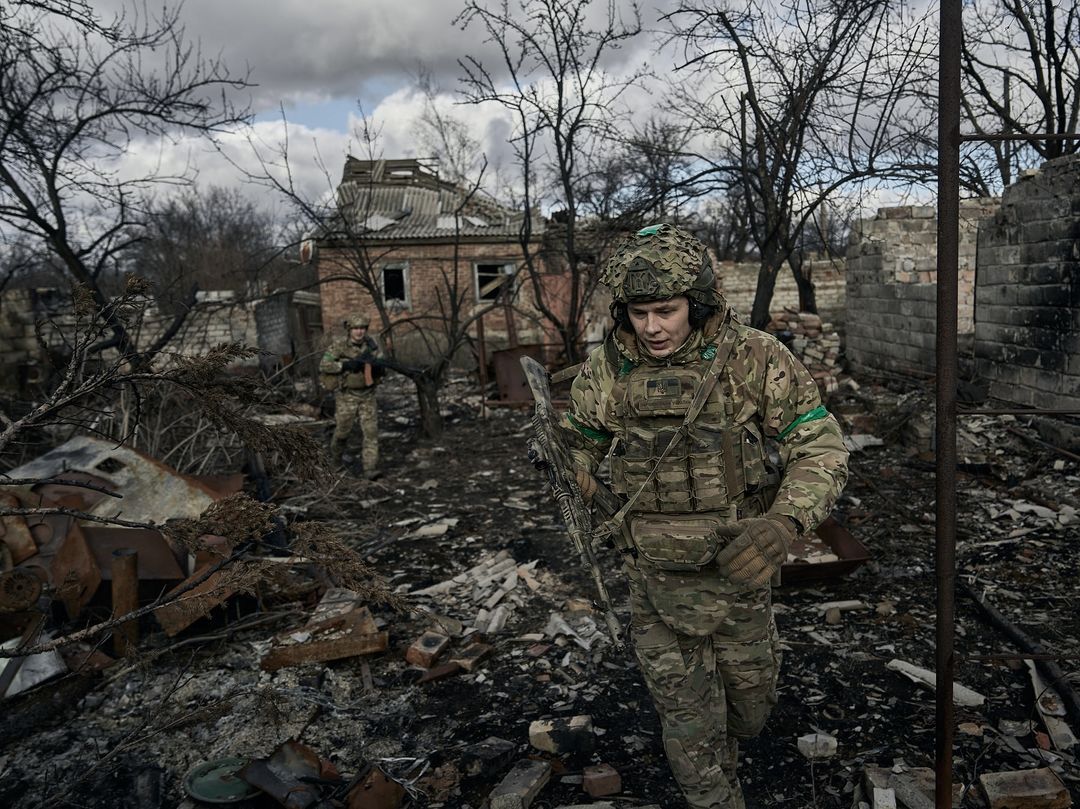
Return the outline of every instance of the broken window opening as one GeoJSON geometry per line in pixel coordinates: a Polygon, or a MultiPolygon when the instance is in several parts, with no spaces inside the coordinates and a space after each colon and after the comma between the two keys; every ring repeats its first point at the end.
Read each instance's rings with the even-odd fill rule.
{"type": "Polygon", "coordinates": [[[393,308],[408,309],[411,305],[408,278],[408,265],[392,265],[382,268],[382,291],[384,303],[393,308]]]}
{"type": "Polygon", "coordinates": [[[502,290],[513,274],[514,270],[513,264],[501,263],[479,263],[475,265],[476,288],[477,300],[481,302],[486,301],[494,301],[498,299],[502,290]]]}

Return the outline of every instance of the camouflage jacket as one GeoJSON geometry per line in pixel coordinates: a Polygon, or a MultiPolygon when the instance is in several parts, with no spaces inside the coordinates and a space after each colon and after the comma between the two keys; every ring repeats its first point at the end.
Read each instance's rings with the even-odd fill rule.
{"type": "Polygon", "coordinates": [[[651,502],[645,495],[634,504],[634,511],[707,511],[716,501],[738,504],[756,490],[768,486],[772,502],[763,504],[771,514],[790,516],[809,531],[827,517],[847,478],[847,454],[838,422],[822,407],[817,387],[803,365],[774,336],[738,323],[723,311],[698,328],[671,357],[655,358],[639,346],[633,335],[616,329],[589,357],[572,385],[571,402],[563,422],[576,464],[591,471],[611,452],[614,490],[624,497],[632,495],[646,482],[659,454],[688,411],[686,390],[695,386],[722,348],[717,382],[678,452],[673,452],[656,473],[651,502]],[[665,386],[684,393],[668,411],[635,405],[665,386]],[[778,489],[769,483],[764,439],[775,441],[782,469],[778,489]]]}
{"type": "MultiPolygon", "coordinates": [[[[363,370],[352,372],[345,371],[342,366],[343,361],[356,358],[382,359],[385,355],[378,342],[368,334],[359,346],[346,339],[337,340],[327,348],[320,363],[319,372],[325,377],[336,378],[338,390],[360,390],[368,387],[363,370]]],[[[383,368],[373,368],[373,386],[377,384],[383,373],[383,368]]]]}

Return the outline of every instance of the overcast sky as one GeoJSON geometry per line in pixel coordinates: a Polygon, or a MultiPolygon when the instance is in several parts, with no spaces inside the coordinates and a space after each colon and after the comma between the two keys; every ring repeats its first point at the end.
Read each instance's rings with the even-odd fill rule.
{"type": "MultiPolygon", "coordinates": [[[[415,124],[423,102],[415,90],[415,80],[422,64],[443,90],[442,103],[450,113],[466,121],[493,163],[506,154],[508,125],[497,110],[455,104],[461,71],[457,61],[468,54],[497,66],[499,56],[476,25],[464,30],[452,23],[462,4],[455,0],[185,0],[180,13],[189,39],[200,43],[204,55],[221,55],[233,74],[248,74],[255,86],[250,89],[255,138],[269,147],[283,140],[282,107],[289,123],[289,143],[295,166],[309,191],[327,183],[318,177],[313,156],[315,144],[335,181],[348,151],[360,154],[353,136],[359,105],[380,129],[383,157],[417,156],[415,124]]],[[[199,167],[201,184],[235,184],[236,171],[197,140],[183,140],[175,144],[144,143],[129,154],[132,171],[143,165],[191,163],[199,167]]],[[[622,49],[608,66],[614,72],[656,58],[645,35],[636,46],[622,49]]],[[[234,160],[249,165],[248,132],[222,139],[234,160]]],[[[103,16],[124,7],[128,0],[97,0],[94,5],[103,16]]],[[[660,12],[650,3],[642,8],[642,22],[654,28],[660,12]]],[[[594,3],[598,14],[606,11],[606,0],[594,3]]],[[[616,0],[616,6],[630,9],[628,0],[616,0]]]]}

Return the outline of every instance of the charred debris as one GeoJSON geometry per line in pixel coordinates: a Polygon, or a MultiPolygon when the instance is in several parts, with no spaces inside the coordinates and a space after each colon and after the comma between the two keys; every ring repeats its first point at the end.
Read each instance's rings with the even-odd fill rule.
{"type": "MultiPolygon", "coordinates": [[[[626,807],[682,805],[664,758],[658,725],[631,654],[613,647],[540,477],[525,460],[529,413],[521,408],[487,407],[474,383],[459,377],[446,397],[448,430],[437,444],[415,439],[417,412],[403,382],[380,388],[385,477],[373,482],[340,473],[319,484],[290,475],[268,476],[257,459],[197,476],[181,474],[158,459],[86,434],[75,436],[6,472],[7,478],[39,483],[2,486],[0,620],[5,657],[0,663],[0,804],[5,806],[238,807],[626,807]],[[385,586],[363,589],[336,568],[333,547],[312,537],[334,537],[385,586]],[[251,540],[215,531],[243,491],[266,509],[243,514],[251,540]]],[[[901,379],[829,376],[829,407],[845,421],[852,453],[852,478],[829,523],[794,547],[775,598],[784,653],[779,703],[763,735],[744,746],[744,790],[760,807],[933,807],[933,463],[932,396],[916,381],[901,379]]],[[[1066,807],[1080,794],[1076,665],[1080,652],[1076,576],[1080,521],[1080,455],[1065,431],[1018,416],[965,418],[960,434],[957,653],[955,807],[1066,807]]],[[[283,418],[325,439],[330,421],[294,408],[283,418]]],[[[613,557],[601,560],[623,622],[629,618],[613,557]]]]}

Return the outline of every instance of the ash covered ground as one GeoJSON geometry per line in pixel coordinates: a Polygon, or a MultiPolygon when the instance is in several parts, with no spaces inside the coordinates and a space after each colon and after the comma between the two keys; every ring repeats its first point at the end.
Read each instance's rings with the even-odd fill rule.
{"type": "MultiPolygon", "coordinates": [[[[578,777],[587,764],[607,762],[623,776],[615,805],[683,806],[663,753],[659,725],[631,653],[613,647],[588,605],[590,582],[568,542],[543,479],[527,462],[528,412],[496,408],[481,419],[476,389],[463,380],[446,391],[447,430],[437,443],[416,439],[417,412],[409,388],[395,381],[380,389],[384,477],[371,483],[348,476],[328,491],[294,480],[277,480],[275,498],[290,519],[333,522],[402,595],[438,585],[502,551],[530,574],[500,601],[508,617],[501,631],[451,638],[451,654],[481,634],[493,650],[474,670],[421,684],[423,670],[404,661],[405,650],[424,630],[474,627],[484,606],[470,586],[409,598],[406,613],[371,605],[377,622],[391,633],[389,652],[358,658],[265,672],[258,666],[274,634],[300,626],[315,606],[317,583],[239,598],[174,639],[145,623],[139,655],[74,688],[54,683],[35,709],[22,703],[6,712],[0,762],[0,806],[191,807],[182,787],[184,773],[209,758],[267,756],[283,741],[297,738],[348,775],[371,761],[409,786],[408,806],[481,807],[501,774],[465,772],[461,751],[491,735],[517,744],[515,759],[539,754],[553,761],[555,774],[532,806],[555,807],[589,802],[578,777]],[[596,731],[594,751],[576,757],[543,755],[528,746],[528,723],[538,718],[591,714],[596,731]],[[578,637],[548,631],[554,615],[566,622],[578,637]]],[[[907,383],[864,383],[831,401],[834,411],[867,416],[884,444],[852,453],[852,476],[835,514],[869,550],[872,560],[845,578],[777,589],[775,600],[784,653],[779,702],[762,736],[745,744],[740,773],[750,806],[827,809],[856,806],[866,765],[934,767],[934,693],[885,667],[894,658],[934,668],[934,470],[925,427],[931,396],[907,383]],[[815,731],[837,737],[837,755],[812,763],[797,750],[796,738],[815,731]],[[862,601],[830,624],[820,605],[836,601],[862,601]]],[[[1071,671],[1080,657],[1077,564],[1080,535],[1080,464],[1039,441],[1035,429],[1012,417],[971,417],[961,422],[957,555],[959,576],[1071,671]]],[[[982,619],[970,598],[957,594],[956,681],[985,696],[982,707],[956,707],[955,779],[969,786],[984,772],[1052,766],[1080,799],[1080,770],[1069,752],[1042,750],[1029,670],[1022,662],[993,656],[1016,654],[1016,646],[982,619]]],[[[627,622],[626,595],[613,553],[602,560],[613,596],[627,622]]],[[[274,806],[267,797],[248,806],[274,806]]]]}

